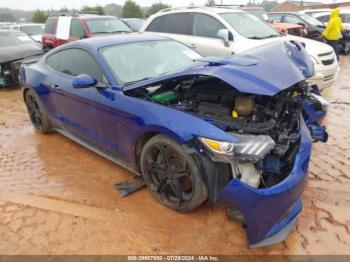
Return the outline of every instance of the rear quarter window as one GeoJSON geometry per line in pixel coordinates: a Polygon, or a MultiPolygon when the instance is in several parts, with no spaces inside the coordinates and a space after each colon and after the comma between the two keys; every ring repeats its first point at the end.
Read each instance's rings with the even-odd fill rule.
{"type": "Polygon", "coordinates": [[[57,19],[48,19],[45,25],[45,28],[44,33],[49,34],[55,34],[56,32],[57,19]]]}
{"type": "Polygon", "coordinates": [[[155,18],[151,23],[146,29],[146,31],[167,33],[176,34],[190,35],[191,33],[191,14],[189,13],[179,13],[175,14],[170,14],[155,18]]]}

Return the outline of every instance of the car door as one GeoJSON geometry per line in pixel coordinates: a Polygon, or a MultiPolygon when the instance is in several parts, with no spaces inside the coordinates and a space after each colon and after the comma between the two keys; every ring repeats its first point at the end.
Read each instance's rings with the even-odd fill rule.
{"type": "Polygon", "coordinates": [[[190,46],[197,50],[197,51],[205,56],[227,56],[232,55],[232,48],[230,43],[226,47],[222,39],[217,36],[218,32],[222,29],[226,29],[226,27],[215,18],[211,16],[205,14],[197,13],[193,13],[191,30],[191,34],[188,39],[190,46]]]}
{"type": "Polygon", "coordinates": [[[47,63],[51,70],[55,70],[55,75],[51,80],[51,88],[53,93],[54,105],[54,117],[58,123],[58,129],[68,135],[72,135],[76,138],[95,146],[100,150],[118,153],[118,147],[117,138],[112,119],[113,114],[109,108],[114,98],[114,94],[108,84],[100,67],[89,53],[83,49],[73,48],[69,48],[55,53],[47,58],[47,63]],[[98,81],[100,86],[107,86],[104,88],[91,87],[87,88],[77,88],[73,87],[73,80],[75,75],[87,74],[93,77],[98,81]]]}

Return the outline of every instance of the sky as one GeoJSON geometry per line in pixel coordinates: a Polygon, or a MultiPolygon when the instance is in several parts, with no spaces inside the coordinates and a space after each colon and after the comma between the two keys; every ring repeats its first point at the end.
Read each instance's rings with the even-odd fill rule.
{"type": "MultiPolygon", "coordinates": [[[[97,5],[104,5],[110,3],[114,3],[122,5],[126,0],[0,0],[0,7],[8,7],[14,9],[33,10],[37,8],[42,9],[59,9],[64,6],[70,9],[73,8],[80,9],[84,5],[94,6],[97,5]]],[[[173,6],[187,6],[192,2],[196,5],[204,5],[206,2],[206,0],[161,0],[161,2],[169,4],[173,6]]],[[[142,6],[149,6],[153,3],[160,0],[134,0],[142,6]]],[[[241,4],[246,2],[249,0],[222,0],[223,4],[241,4]]],[[[333,0],[307,0],[310,1],[318,1],[322,2],[329,3],[333,2],[333,0]]],[[[221,0],[216,0],[219,4],[221,0]]]]}

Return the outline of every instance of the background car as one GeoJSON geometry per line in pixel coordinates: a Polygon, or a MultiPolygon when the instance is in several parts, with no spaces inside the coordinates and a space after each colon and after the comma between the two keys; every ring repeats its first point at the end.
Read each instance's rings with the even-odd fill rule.
{"type": "Polygon", "coordinates": [[[308,33],[302,25],[287,23],[279,23],[275,22],[268,17],[267,13],[263,7],[256,7],[244,6],[239,9],[248,12],[263,21],[268,23],[277,30],[282,33],[284,33],[298,36],[302,37],[306,35],[308,33]]]}
{"type": "MultiPolygon", "coordinates": [[[[42,35],[44,31],[45,25],[43,24],[37,23],[34,23],[30,24],[18,24],[7,26],[6,29],[13,30],[18,30],[28,35],[34,39],[36,41],[41,43],[42,41],[42,35]]],[[[1,28],[4,29],[5,29],[5,27],[1,28]]]]}
{"type": "MultiPolygon", "coordinates": [[[[349,30],[350,30],[350,10],[340,9],[340,16],[342,20],[344,26],[349,30]]],[[[312,16],[321,22],[325,24],[327,24],[329,20],[330,16],[330,11],[326,12],[324,12],[316,13],[312,16]]]]}
{"type": "Polygon", "coordinates": [[[53,16],[48,18],[45,27],[44,33],[42,39],[43,46],[45,50],[49,50],[65,43],[75,41],[80,39],[104,35],[108,34],[127,33],[131,32],[128,26],[127,26],[121,21],[115,17],[111,16],[100,15],[90,14],[79,14],[72,16],[53,16]]]}
{"type": "Polygon", "coordinates": [[[2,87],[10,85],[14,85],[18,83],[18,72],[21,66],[22,62],[26,59],[36,59],[43,53],[41,45],[37,43],[31,38],[25,34],[19,31],[5,30],[0,30],[0,87],[2,87]]]}
{"type": "Polygon", "coordinates": [[[254,247],[270,245],[283,240],[292,229],[302,208],[301,195],[305,186],[311,151],[311,137],[302,115],[303,106],[308,96],[308,89],[304,79],[313,74],[313,64],[300,42],[278,42],[229,58],[204,58],[186,45],[164,37],[145,34],[130,34],[113,37],[95,38],[74,42],[54,49],[36,63],[23,64],[20,72],[23,94],[30,118],[36,130],[45,134],[55,130],[142,176],[146,184],[155,198],[167,207],[180,211],[192,211],[206,201],[215,202],[223,199],[243,213],[247,227],[249,246],[254,247]]]}
{"type": "Polygon", "coordinates": [[[254,16],[237,8],[217,7],[206,7],[196,8],[190,7],[188,8],[176,8],[165,11],[161,11],[149,17],[141,30],[143,32],[151,32],[167,36],[186,44],[190,46],[205,56],[228,56],[259,47],[275,42],[292,40],[303,42],[309,55],[314,63],[315,69],[315,75],[307,80],[312,84],[317,86],[321,89],[331,86],[336,78],[339,68],[333,48],[326,44],[308,39],[289,35],[284,35],[254,16]]]}
{"type": "Polygon", "coordinates": [[[282,22],[302,25],[306,29],[307,33],[305,37],[316,40],[321,41],[322,41],[322,33],[325,29],[325,25],[316,19],[311,16],[304,14],[293,12],[269,12],[268,14],[269,18],[275,22],[282,22]]]}
{"type": "Polygon", "coordinates": [[[124,18],[120,20],[123,21],[130,29],[131,30],[134,32],[139,32],[141,28],[144,23],[144,20],[137,18],[124,18]]]}

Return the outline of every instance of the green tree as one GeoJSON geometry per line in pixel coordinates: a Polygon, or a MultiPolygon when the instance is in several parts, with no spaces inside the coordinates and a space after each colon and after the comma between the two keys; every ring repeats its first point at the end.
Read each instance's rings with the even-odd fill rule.
{"type": "Polygon", "coordinates": [[[32,18],[32,22],[37,23],[45,23],[47,19],[48,15],[42,10],[38,9],[34,11],[32,18]]]}
{"type": "Polygon", "coordinates": [[[135,3],[134,1],[130,0],[126,0],[125,4],[124,2],[123,10],[122,14],[123,18],[138,18],[143,17],[143,13],[140,6],[135,3]]]}
{"type": "Polygon", "coordinates": [[[87,13],[89,12],[98,14],[102,15],[105,14],[104,8],[101,6],[99,6],[97,5],[93,7],[85,5],[81,8],[81,12],[87,12],[87,13]]]}
{"type": "Polygon", "coordinates": [[[106,14],[118,17],[121,17],[122,16],[122,12],[123,8],[121,5],[117,5],[117,4],[112,3],[110,4],[106,4],[104,7],[104,11],[105,9],[106,14]]]}
{"type": "Polygon", "coordinates": [[[63,14],[64,13],[68,13],[71,11],[66,7],[64,6],[58,11],[63,14]]]}
{"type": "Polygon", "coordinates": [[[215,6],[216,4],[215,0],[207,0],[206,4],[204,5],[207,6],[215,6]]]}
{"type": "Polygon", "coordinates": [[[278,2],[276,1],[263,0],[260,4],[259,6],[263,7],[266,11],[269,11],[274,7],[278,5],[278,2]]]}
{"type": "Polygon", "coordinates": [[[0,14],[0,22],[14,22],[15,20],[14,16],[9,12],[3,12],[1,13],[0,14]]]}
{"type": "Polygon", "coordinates": [[[146,16],[148,17],[155,13],[156,13],[161,10],[164,9],[169,8],[172,6],[165,4],[164,4],[161,2],[156,2],[158,3],[153,3],[151,7],[147,10],[146,16]]]}

